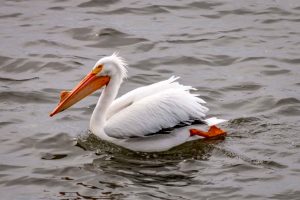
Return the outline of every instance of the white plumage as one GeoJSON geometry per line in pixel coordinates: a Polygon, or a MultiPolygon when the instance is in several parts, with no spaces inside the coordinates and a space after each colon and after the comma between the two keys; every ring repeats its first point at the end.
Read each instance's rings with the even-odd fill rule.
{"type": "Polygon", "coordinates": [[[161,129],[173,127],[182,122],[186,122],[190,120],[203,119],[208,109],[200,103],[205,103],[202,99],[190,93],[191,87],[181,85],[177,82],[173,82],[178,78],[171,77],[170,79],[151,85],[134,90],[116,100],[110,107],[112,109],[119,104],[124,105],[126,101],[127,106],[115,113],[108,119],[105,125],[104,130],[107,135],[115,138],[142,137],[160,131],[161,129]]]}
{"type": "Polygon", "coordinates": [[[154,84],[138,88],[116,99],[119,88],[125,77],[127,77],[127,63],[115,53],[112,56],[106,57],[99,60],[95,65],[91,73],[75,88],[70,92],[64,92],[63,96],[59,105],[51,114],[51,116],[69,107],[81,99],[89,93],[85,92],[80,93],[79,90],[84,90],[88,83],[97,79],[105,86],[94,110],[90,122],[90,128],[92,132],[100,138],[134,151],[151,152],[164,151],[188,141],[201,138],[199,135],[191,135],[189,131],[183,128],[173,131],[169,134],[152,134],[166,128],[171,128],[182,122],[188,122],[194,120],[201,120],[209,125],[214,125],[226,121],[215,118],[205,119],[206,113],[209,109],[202,105],[206,102],[196,94],[190,92],[195,89],[190,86],[184,86],[176,81],[180,78],[173,76],[167,80],[162,81],[154,84]],[[105,83],[104,80],[110,80],[105,83]]]}

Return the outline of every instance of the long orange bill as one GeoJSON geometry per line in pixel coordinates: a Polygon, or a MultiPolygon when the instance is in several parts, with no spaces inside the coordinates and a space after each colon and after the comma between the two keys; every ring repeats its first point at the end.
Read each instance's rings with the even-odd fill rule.
{"type": "Polygon", "coordinates": [[[50,115],[51,117],[56,114],[70,107],[85,97],[89,95],[95,91],[101,88],[102,86],[107,85],[110,79],[108,76],[97,76],[95,72],[91,72],[71,91],[62,91],[60,97],[60,102],[50,115]]]}

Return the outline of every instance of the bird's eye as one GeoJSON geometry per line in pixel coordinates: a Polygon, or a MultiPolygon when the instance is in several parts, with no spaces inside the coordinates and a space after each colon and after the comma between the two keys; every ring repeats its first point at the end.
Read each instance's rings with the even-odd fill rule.
{"type": "Polygon", "coordinates": [[[102,70],[103,66],[102,64],[101,64],[97,66],[93,69],[93,73],[97,74],[98,73],[102,70]]]}

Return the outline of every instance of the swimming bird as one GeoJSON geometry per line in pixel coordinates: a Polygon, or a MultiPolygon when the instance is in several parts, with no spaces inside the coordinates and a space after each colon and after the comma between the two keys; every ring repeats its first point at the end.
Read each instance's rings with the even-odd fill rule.
{"type": "Polygon", "coordinates": [[[120,87],[123,81],[127,76],[127,65],[124,59],[114,53],[113,55],[101,58],[94,66],[89,74],[71,91],[62,91],[60,97],[60,102],[50,115],[50,117],[70,107],[85,97],[97,90],[103,88],[102,92],[90,119],[90,131],[101,139],[134,151],[145,152],[154,152],[165,151],[191,140],[203,138],[208,138],[226,134],[226,132],[216,127],[216,124],[226,121],[226,120],[214,118],[205,119],[208,108],[204,106],[206,102],[196,94],[190,92],[195,89],[190,86],[185,86],[177,82],[178,78],[173,76],[169,79],[146,86],[135,89],[116,99],[120,87]],[[192,123],[194,120],[201,121],[211,126],[208,131],[199,130],[195,128],[185,129],[175,129],[167,134],[163,134],[161,130],[174,127],[181,123],[192,123]]]}

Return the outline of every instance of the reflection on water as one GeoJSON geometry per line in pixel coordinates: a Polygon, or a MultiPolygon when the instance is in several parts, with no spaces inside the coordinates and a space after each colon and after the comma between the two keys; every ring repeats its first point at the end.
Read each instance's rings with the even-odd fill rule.
{"type": "Polygon", "coordinates": [[[153,2],[113,0],[18,1],[6,0],[0,5],[0,38],[1,42],[0,59],[0,125],[1,133],[0,178],[2,199],[212,199],[298,199],[300,194],[299,186],[300,170],[299,151],[300,145],[299,128],[300,100],[299,91],[299,27],[300,5],[298,1],[233,1],[229,0],[211,1],[157,1],[153,2]],[[89,119],[99,94],[92,95],[67,112],[50,119],[48,114],[56,104],[60,91],[72,88],[91,68],[99,58],[117,51],[129,62],[129,77],[121,87],[120,94],[124,94],[134,88],[165,79],[173,75],[180,75],[182,84],[193,85],[207,102],[211,115],[231,120],[222,127],[230,133],[226,138],[189,142],[167,152],[149,154],[132,152],[98,140],[87,131],[89,119]]]}
{"type": "Polygon", "coordinates": [[[106,153],[113,155],[115,157],[121,157],[126,156],[127,159],[132,158],[136,160],[146,160],[150,158],[163,159],[163,161],[168,160],[172,160],[172,161],[176,160],[191,159],[204,159],[213,148],[212,145],[222,142],[225,138],[222,136],[218,138],[210,139],[206,139],[188,142],[172,149],[168,151],[163,152],[151,153],[135,152],[115,145],[105,141],[99,139],[91,133],[85,135],[78,138],[75,145],[85,150],[94,151],[100,155],[106,153]]]}

